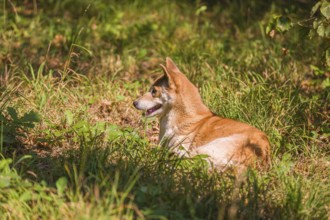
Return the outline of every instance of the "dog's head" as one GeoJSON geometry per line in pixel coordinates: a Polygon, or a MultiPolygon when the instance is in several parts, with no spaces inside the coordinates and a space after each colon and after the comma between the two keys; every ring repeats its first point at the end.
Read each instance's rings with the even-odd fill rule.
{"type": "Polygon", "coordinates": [[[157,116],[161,117],[165,115],[170,111],[172,107],[177,101],[181,90],[183,86],[182,84],[187,82],[192,85],[186,77],[180,71],[173,61],[169,58],[166,58],[166,66],[162,65],[161,66],[164,72],[164,75],[157,79],[151,87],[149,91],[132,103],[138,110],[145,110],[145,116],[148,117],[157,116]]]}

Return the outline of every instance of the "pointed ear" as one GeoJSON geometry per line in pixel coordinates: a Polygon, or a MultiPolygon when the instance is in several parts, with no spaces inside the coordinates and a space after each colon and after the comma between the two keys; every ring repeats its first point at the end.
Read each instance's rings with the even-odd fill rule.
{"type": "Polygon", "coordinates": [[[176,87],[175,86],[174,80],[172,76],[164,65],[160,64],[161,68],[162,67],[164,74],[164,75],[166,78],[168,82],[168,86],[174,88],[172,87],[176,87]]]}
{"type": "Polygon", "coordinates": [[[180,71],[176,65],[171,58],[167,57],[166,60],[166,67],[169,72],[180,73],[180,71]]]}
{"type": "Polygon", "coordinates": [[[170,88],[179,88],[181,84],[181,80],[182,76],[181,76],[182,74],[173,61],[168,57],[166,59],[166,68],[165,66],[161,64],[160,66],[161,66],[168,81],[168,84],[170,88]]]}

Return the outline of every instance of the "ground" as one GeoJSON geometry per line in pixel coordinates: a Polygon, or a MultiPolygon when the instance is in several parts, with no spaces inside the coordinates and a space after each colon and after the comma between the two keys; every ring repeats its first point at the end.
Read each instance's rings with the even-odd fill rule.
{"type": "Polygon", "coordinates": [[[236,218],[247,219],[328,219],[330,214],[329,95],[329,70],[324,59],[330,41],[318,38],[310,39],[303,28],[295,28],[284,33],[266,32],[266,28],[273,15],[286,12],[303,16],[309,13],[312,4],[301,0],[290,4],[267,1],[157,1],[107,1],[103,0],[23,1],[6,0],[2,3],[0,34],[0,119],[1,123],[0,198],[0,216],[4,219],[220,219],[236,218]],[[269,169],[262,171],[250,169],[240,184],[232,170],[221,173],[207,168],[202,156],[182,158],[157,145],[158,119],[147,120],[133,107],[132,102],[149,88],[152,82],[162,74],[159,64],[164,64],[166,57],[171,57],[178,66],[199,89],[206,105],[216,114],[249,123],[265,132],[271,143],[271,163],[269,169]]]}

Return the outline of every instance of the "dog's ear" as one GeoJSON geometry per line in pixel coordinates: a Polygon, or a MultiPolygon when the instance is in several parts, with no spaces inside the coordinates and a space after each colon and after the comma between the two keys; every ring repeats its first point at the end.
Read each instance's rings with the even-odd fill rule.
{"type": "Polygon", "coordinates": [[[161,68],[162,67],[164,74],[164,78],[165,76],[166,82],[168,87],[173,88],[175,87],[175,83],[172,77],[172,76],[164,65],[160,64],[161,68]]]}
{"type": "Polygon", "coordinates": [[[168,84],[170,88],[178,88],[180,84],[180,75],[181,73],[177,66],[175,64],[171,59],[172,58],[167,57],[166,60],[166,68],[165,66],[161,64],[160,66],[161,66],[164,72],[164,74],[167,80],[168,80],[168,84]]]}
{"type": "Polygon", "coordinates": [[[181,73],[181,72],[171,58],[167,57],[166,60],[166,67],[169,72],[174,73],[181,73]]]}

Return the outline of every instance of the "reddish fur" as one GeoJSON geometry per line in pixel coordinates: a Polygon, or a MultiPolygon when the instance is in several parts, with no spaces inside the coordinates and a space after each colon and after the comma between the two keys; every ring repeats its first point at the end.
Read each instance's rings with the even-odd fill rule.
{"type": "Polygon", "coordinates": [[[179,72],[177,68],[171,60],[167,60],[167,66],[165,70],[167,73],[169,78],[175,82],[176,88],[179,92],[180,95],[176,97],[176,102],[171,111],[175,111],[176,119],[173,123],[178,127],[178,131],[177,135],[188,135],[194,137],[191,145],[192,149],[198,147],[218,138],[231,136],[237,134],[242,134],[247,138],[242,141],[241,147],[237,149],[232,158],[243,164],[251,164],[255,158],[260,158],[267,163],[269,159],[269,143],[267,137],[263,132],[252,126],[235,120],[224,118],[214,115],[203,103],[197,88],[188,80],[186,76],[179,72]]]}
{"type": "MultiPolygon", "coordinates": [[[[185,75],[180,72],[171,59],[167,58],[166,67],[162,65],[165,75],[157,80],[154,84],[154,88],[158,91],[155,95],[160,95],[160,91],[164,88],[164,83],[167,83],[167,92],[176,99],[168,111],[174,116],[169,123],[175,130],[175,135],[188,137],[187,138],[191,151],[216,139],[228,137],[234,135],[241,135],[242,138],[239,141],[239,145],[233,154],[231,159],[240,164],[245,165],[251,165],[258,157],[264,164],[269,162],[270,145],[267,136],[263,132],[252,126],[238,121],[217,116],[210,111],[203,103],[197,88],[189,81],[185,75]]],[[[159,116],[161,121],[166,114],[159,116]]],[[[164,132],[161,127],[161,133],[165,133],[164,132]]]]}

